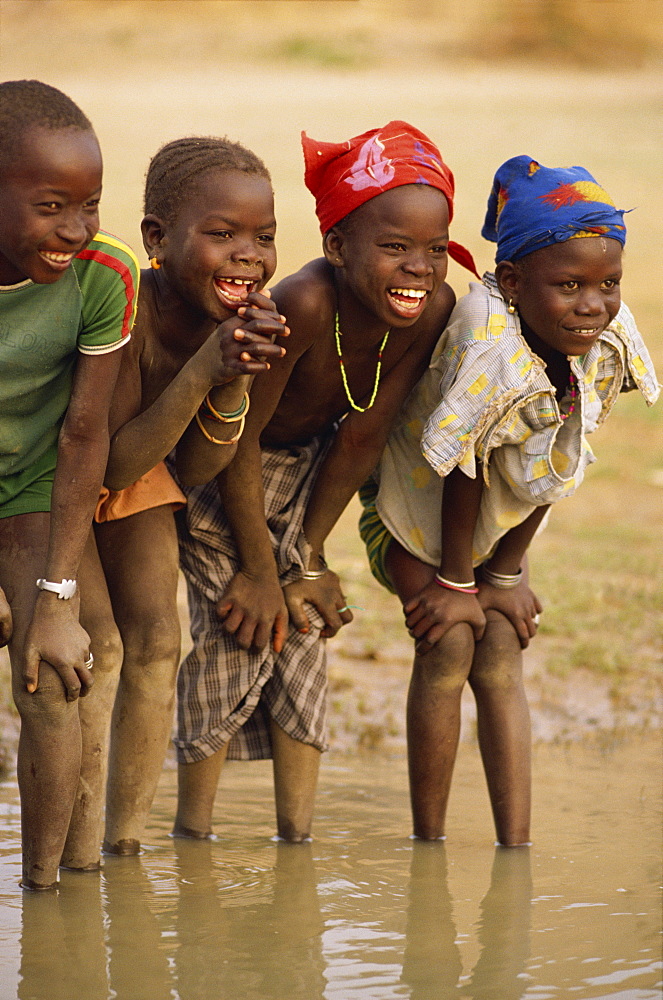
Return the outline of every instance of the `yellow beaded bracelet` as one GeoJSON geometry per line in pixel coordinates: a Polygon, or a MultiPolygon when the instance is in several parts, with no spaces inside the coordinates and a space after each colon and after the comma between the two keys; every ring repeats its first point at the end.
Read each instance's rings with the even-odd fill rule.
{"type": "Polygon", "coordinates": [[[243,432],[245,424],[245,419],[243,415],[240,419],[240,425],[238,430],[234,437],[226,440],[221,440],[214,437],[206,430],[197,411],[195,417],[197,423],[204,436],[212,443],[219,445],[231,445],[238,442],[243,432]]]}

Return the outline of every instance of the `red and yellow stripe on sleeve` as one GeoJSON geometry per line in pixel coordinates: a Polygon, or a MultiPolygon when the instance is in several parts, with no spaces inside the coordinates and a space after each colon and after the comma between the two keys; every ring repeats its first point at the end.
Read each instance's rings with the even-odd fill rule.
{"type": "Polygon", "coordinates": [[[79,259],[96,261],[116,271],[122,279],[125,288],[126,298],[126,305],[124,313],[121,334],[122,338],[127,337],[135,320],[138,298],[138,280],[140,273],[140,266],[138,260],[129,246],[119,239],[104,231],[99,231],[86,248],[77,255],[79,259]],[[104,247],[113,249],[115,253],[109,253],[104,247]],[[133,264],[133,273],[128,261],[133,264]]]}

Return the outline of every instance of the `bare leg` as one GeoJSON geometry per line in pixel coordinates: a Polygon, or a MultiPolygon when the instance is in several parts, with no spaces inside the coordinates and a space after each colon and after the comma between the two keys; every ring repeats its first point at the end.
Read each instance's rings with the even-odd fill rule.
{"type": "Polygon", "coordinates": [[[488,611],[486,633],[477,645],[469,680],[477,702],[478,729],[479,743],[491,801],[498,841],[504,846],[528,844],[530,835],[531,787],[531,732],[529,711],[522,677],[522,651],[515,631],[508,620],[497,611],[488,611]]]}
{"type": "Polygon", "coordinates": [[[13,679],[13,694],[21,719],[17,772],[21,799],[23,850],[23,885],[27,888],[48,888],[56,884],[58,867],[65,841],[77,787],[81,758],[81,733],[77,702],[67,702],[63,685],[56,671],[46,662],[40,663],[39,685],[34,694],[27,693],[22,677],[22,658],[26,632],[32,616],[37,593],[35,582],[44,572],[49,533],[49,514],[25,514],[0,520],[0,546],[3,556],[0,566],[0,582],[12,609],[14,632],[9,647],[13,679]]]}
{"type": "Polygon", "coordinates": [[[271,719],[270,724],[270,734],[272,743],[275,796],[278,836],[291,843],[300,843],[309,839],[311,835],[311,829],[321,753],[317,748],[294,739],[287,734],[271,719]]]}
{"type": "Polygon", "coordinates": [[[408,758],[414,835],[423,839],[436,839],[444,836],[446,812],[460,733],[462,691],[469,673],[474,642],[470,626],[462,624],[454,627],[425,655],[415,655],[412,677],[408,693],[407,717],[408,758]]]}
{"type": "Polygon", "coordinates": [[[106,811],[105,852],[119,854],[138,854],[140,842],[159,779],[171,731],[175,698],[175,684],[180,652],[180,628],[177,607],[178,548],[172,509],[169,504],[96,526],[97,542],[124,650],[124,656],[112,721],[106,811]]]}
{"type": "Polygon", "coordinates": [[[176,818],[173,830],[173,836],[197,839],[208,839],[212,832],[212,816],[217,787],[221,771],[227,755],[228,744],[204,760],[188,764],[180,764],[178,768],[178,805],[176,818]]]}
{"type": "Polygon", "coordinates": [[[80,870],[94,870],[98,868],[107,767],[110,723],[122,660],[122,651],[119,633],[114,621],[107,589],[92,532],[87,542],[79,574],[81,597],[81,623],[90,636],[90,648],[94,656],[94,685],[90,693],[79,702],[82,742],[81,768],[76,798],[61,862],[62,867],[80,870]]]}
{"type": "MultiPolygon", "coordinates": [[[[462,690],[468,678],[474,650],[474,640],[470,625],[459,624],[446,633],[434,647],[423,655],[415,654],[407,705],[407,730],[410,788],[414,834],[423,839],[437,839],[443,836],[448,799],[460,732],[462,690]]],[[[433,577],[435,570],[413,557],[394,540],[387,553],[386,568],[403,603],[423,588],[433,577]]]]}

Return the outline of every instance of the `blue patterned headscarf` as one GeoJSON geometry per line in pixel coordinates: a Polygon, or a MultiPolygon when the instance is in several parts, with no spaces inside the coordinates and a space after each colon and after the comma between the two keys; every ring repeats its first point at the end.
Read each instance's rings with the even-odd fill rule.
{"type": "Polygon", "coordinates": [[[623,220],[624,211],[617,209],[607,193],[584,168],[577,166],[566,168],[546,168],[528,156],[522,155],[507,160],[496,172],[482,232],[484,238],[497,243],[496,262],[517,259],[552,244],[583,236],[603,236],[618,240],[624,246],[626,230],[623,220]]]}

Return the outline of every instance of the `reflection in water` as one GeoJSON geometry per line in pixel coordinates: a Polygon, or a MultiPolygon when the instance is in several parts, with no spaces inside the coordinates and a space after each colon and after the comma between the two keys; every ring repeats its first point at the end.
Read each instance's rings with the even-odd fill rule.
{"type": "Polygon", "coordinates": [[[183,1000],[214,998],[222,986],[224,996],[253,1000],[312,1000],[323,995],[324,984],[321,939],[323,925],[317,893],[317,881],[311,845],[276,844],[276,862],[261,885],[233,886],[224,890],[215,865],[213,844],[176,840],[174,844],[179,869],[176,932],[178,946],[175,961],[178,996],[183,1000]]]}
{"type": "Polygon", "coordinates": [[[171,997],[172,979],[167,958],[161,947],[161,936],[156,916],[152,911],[153,890],[138,858],[110,860],[104,871],[103,886],[95,873],[62,873],[59,893],[25,894],[23,898],[19,1000],[106,1000],[110,996],[119,1000],[158,1000],[171,997]]]}
{"type": "Polygon", "coordinates": [[[452,833],[445,845],[409,840],[405,761],[392,759],[386,768],[379,758],[339,763],[324,774],[316,841],[306,845],[275,844],[252,821],[271,799],[271,775],[247,788],[255,773],[253,765],[237,766],[227,780],[232,786],[223,810],[223,837],[215,842],[172,841],[167,835],[174,809],[175,777],[167,774],[142,858],[105,858],[102,874],[63,872],[60,893],[22,894],[17,887],[20,864],[16,788],[0,788],[0,998],[6,1000],[339,1000],[444,1000],[458,995],[473,1000],[660,1000],[659,930],[660,827],[658,821],[660,745],[648,749],[619,745],[613,754],[580,749],[538,750],[536,762],[546,794],[538,813],[538,837],[532,849],[496,849],[485,840],[487,805],[481,776],[460,755],[452,833]]]}
{"type": "Polygon", "coordinates": [[[91,1000],[108,1000],[108,985],[103,914],[98,875],[91,873],[63,873],[62,891],[39,894],[25,893],[23,897],[20,978],[17,995],[20,1000],[70,1000],[75,997],[91,1000]]]}
{"type": "Polygon", "coordinates": [[[453,916],[453,906],[448,887],[446,850],[444,844],[413,841],[406,929],[406,940],[402,974],[402,980],[410,986],[412,1000],[429,1000],[436,996],[443,997],[455,988],[462,971],[462,962],[456,942],[457,934],[453,916]]]}
{"type": "Polygon", "coordinates": [[[492,867],[490,887],[481,904],[481,915],[477,936],[483,950],[462,993],[476,1000],[520,1000],[527,986],[522,977],[530,951],[530,931],[532,896],[531,857],[529,848],[497,848],[492,867]]]}
{"type": "MultiPolygon", "coordinates": [[[[529,848],[512,849],[496,848],[489,887],[480,905],[481,914],[478,926],[478,939],[481,949],[479,957],[461,992],[474,1000],[520,1000],[526,988],[522,978],[529,955],[530,915],[532,896],[531,860],[529,848]]],[[[411,988],[410,1000],[439,1000],[455,993],[463,969],[447,876],[447,854],[444,844],[431,844],[414,841],[410,874],[406,940],[402,978],[411,988]]]]}
{"type": "Polygon", "coordinates": [[[116,1000],[164,1000],[171,997],[172,978],[162,933],[155,889],[146,872],[140,858],[130,857],[126,858],[108,857],[104,867],[104,887],[106,917],[109,979],[116,1000]]]}

